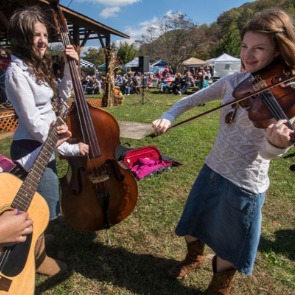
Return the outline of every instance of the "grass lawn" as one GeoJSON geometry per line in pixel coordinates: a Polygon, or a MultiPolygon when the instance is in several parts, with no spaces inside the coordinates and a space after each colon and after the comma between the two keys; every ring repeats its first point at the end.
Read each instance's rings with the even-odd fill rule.
{"type": "MultiPolygon", "coordinates": [[[[207,261],[198,271],[193,271],[191,275],[183,281],[175,281],[167,277],[167,270],[185,255],[185,245],[183,239],[176,236],[174,230],[191,186],[203,163],[204,158],[212,147],[217,132],[219,111],[217,111],[177,128],[171,130],[166,134],[155,138],[147,137],[140,140],[121,138],[121,143],[127,143],[134,147],[156,145],[162,153],[171,157],[184,164],[155,177],[148,178],[138,182],[139,197],[135,209],[127,218],[107,231],[103,230],[96,232],[79,232],[64,222],[49,225],[48,231],[56,234],[56,239],[52,248],[48,251],[51,256],[63,258],[70,268],[67,274],[53,278],[37,276],[36,294],[83,294],[162,295],[171,295],[202,294],[211,279],[211,263],[212,251],[206,247],[207,261]]],[[[253,276],[236,275],[231,294],[295,294],[295,233],[294,228],[295,218],[295,172],[289,171],[289,166],[295,162],[295,158],[273,160],[270,169],[271,184],[263,211],[264,216],[261,240],[253,276]]],[[[145,91],[148,99],[142,100],[140,95],[126,95],[124,105],[103,109],[112,114],[117,120],[150,123],[170,107],[180,96],[166,95],[151,91],[145,91]]],[[[220,102],[211,102],[202,107],[197,107],[183,115],[177,122],[217,106],[220,102]]],[[[0,153],[8,156],[11,138],[1,139],[0,153]]],[[[66,168],[64,161],[59,163],[59,176],[63,175],[66,168]]]]}

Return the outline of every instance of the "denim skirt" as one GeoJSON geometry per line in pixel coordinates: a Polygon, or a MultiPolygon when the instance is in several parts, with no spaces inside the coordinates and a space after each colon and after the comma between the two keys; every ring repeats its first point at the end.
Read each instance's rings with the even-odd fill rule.
{"type": "MultiPolygon", "coordinates": [[[[39,185],[37,191],[40,195],[44,197],[49,207],[50,215],[50,221],[54,220],[59,216],[60,210],[60,203],[59,198],[60,200],[59,187],[59,181],[57,175],[56,164],[54,160],[49,163],[45,169],[44,174],[43,174],[39,185]]],[[[13,140],[10,150],[11,158],[13,160],[17,160],[27,155],[37,148],[41,143],[31,140],[13,140]]]]}
{"type": "Polygon", "coordinates": [[[212,170],[205,164],[199,174],[191,190],[179,222],[176,228],[176,234],[180,236],[190,235],[195,237],[202,241],[214,251],[218,257],[231,262],[238,271],[248,275],[252,274],[260,237],[262,217],[261,211],[265,197],[265,193],[254,194],[239,187],[212,170]]]}

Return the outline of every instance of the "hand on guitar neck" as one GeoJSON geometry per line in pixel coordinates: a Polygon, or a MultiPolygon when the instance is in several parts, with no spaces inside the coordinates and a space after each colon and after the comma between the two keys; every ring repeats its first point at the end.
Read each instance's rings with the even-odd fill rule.
{"type": "Polygon", "coordinates": [[[16,209],[4,212],[0,217],[0,246],[4,247],[10,246],[16,243],[25,242],[28,234],[32,233],[33,229],[33,223],[26,212],[20,212],[16,209]]]}

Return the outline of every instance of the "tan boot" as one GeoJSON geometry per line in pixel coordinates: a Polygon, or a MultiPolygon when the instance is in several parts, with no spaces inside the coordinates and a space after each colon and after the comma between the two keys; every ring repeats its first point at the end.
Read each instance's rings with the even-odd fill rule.
{"type": "Polygon", "coordinates": [[[43,275],[52,276],[58,274],[64,273],[67,269],[67,265],[63,262],[58,260],[56,260],[47,256],[45,248],[45,239],[43,234],[37,241],[36,244],[35,250],[36,268],[36,272],[43,275]]]}
{"type": "Polygon", "coordinates": [[[231,283],[236,272],[236,270],[232,269],[220,272],[217,272],[217,264],[216,266],[217,260],[217,256],[214,256],[212,262],[213,276],[209,285],[207,289],[204,294],[207,295],[230,295],[231,283]]]}
{"type": "Polygon", "coordinates": [[[205,262],[204,250],[205,245],[202,241],[198,240],[197,240],[192,242],[187,243],[187,254],[185,258],[185,259],[178,263],[169,270],[168,273],[170,277],[181,280],[185,278],[188,274],[191,271],[199,266],[205,262]]]}

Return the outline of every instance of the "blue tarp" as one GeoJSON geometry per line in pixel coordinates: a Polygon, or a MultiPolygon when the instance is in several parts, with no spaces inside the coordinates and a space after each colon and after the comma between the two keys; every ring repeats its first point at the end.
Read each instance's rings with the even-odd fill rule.
{"type": "Polygon", "coordinates": [[[168,63],[162,60],[158,60],[157,62],[151,65],[151,67],[165,67],[168,63]]]}
{"type": "Polygon", "coordinates": [[[106,66],[106,64],[104,63],[98,66],[97,67],[98,70],[105,70],[106,66]]]}

